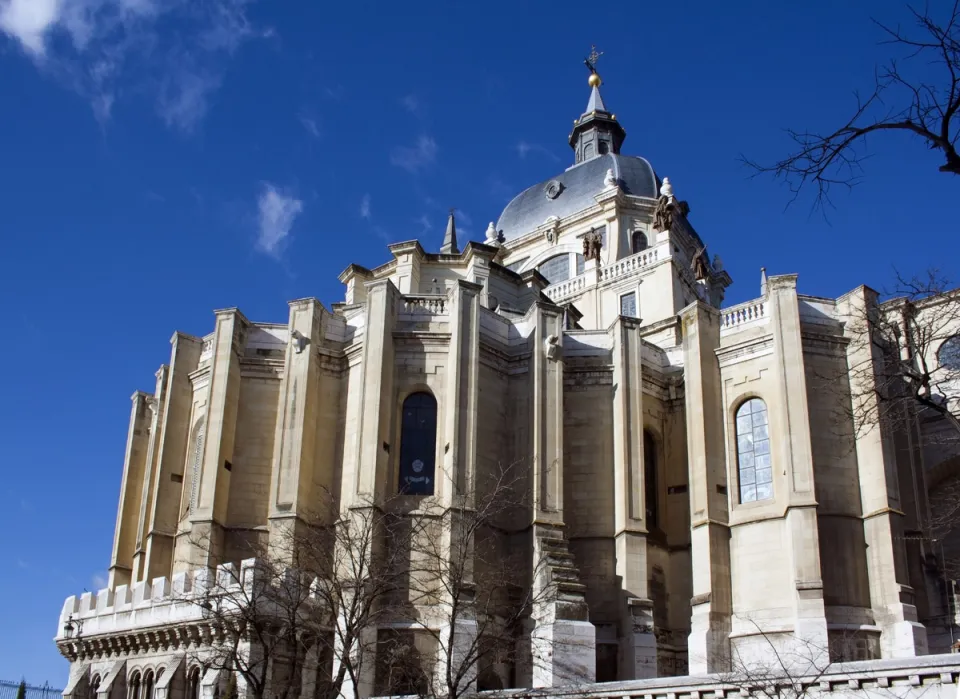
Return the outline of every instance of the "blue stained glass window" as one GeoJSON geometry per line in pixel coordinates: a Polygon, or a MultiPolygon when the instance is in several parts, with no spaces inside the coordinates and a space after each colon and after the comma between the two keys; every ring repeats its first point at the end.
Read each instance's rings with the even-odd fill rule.
{"type": "Polygon", "coordinates": [[[773,494],[769,428],[767,410],[764,402],[757,397],[743,403],[736,412],[736,431],[740,502],[744,503],[772,498],[773,494]]]}
{"type": "Polygon", "coordinates": [[[399,491],[406,494],[433,495],[435,486],[435,463],[437,420],[437,402],[431,394],[424,392],[418,392],[407,397],[403,404],[399,474],[399,491]]]}

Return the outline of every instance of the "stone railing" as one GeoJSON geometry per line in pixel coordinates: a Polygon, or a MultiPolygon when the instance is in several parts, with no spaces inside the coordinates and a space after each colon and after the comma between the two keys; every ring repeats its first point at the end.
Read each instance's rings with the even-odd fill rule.
{"type": "Polygon", "coordinates": [[[422,295],[403,295],[402,300],[403,306],[400,313],[407,316],[443,316],[447,315],[447,297],[444,295],[422,295]]]}
{"type": "Polygon", "coordinates": [[[721,310],[721,331],[724,332],[732,331],[748,324],[767,319],[767,311],[765,299],[755,299],[730,308],[721,310]]]}
{"type": "Polygon", "coordinates": [[[601,283],[608,282],[644,268],[657,262],[661,257],[660,246],[647,249],[630,256],[614,262],[600,269],[599,280],[601,283]]]}
{"type": "Polygon", "coordinates": [[[549,298],[555,302],[559,302],[579,294],[586,290],[589,285],[588,274],[596,274],[593,272],[581,274],[577,276],[551,285],[545,288],[544,292],[549,298]]]}

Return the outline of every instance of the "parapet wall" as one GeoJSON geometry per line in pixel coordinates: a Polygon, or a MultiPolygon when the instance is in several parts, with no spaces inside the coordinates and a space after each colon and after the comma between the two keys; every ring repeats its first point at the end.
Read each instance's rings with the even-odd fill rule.
{"type": "Polygon", "coordinates": [[[248,558],[242,562],[239,571],[233,563],[218,566],[215,570],[200,568],[178,573],[170,581],[165,577],[156,577],[153,581],[102,589],[95,594],[86,591],[81,597],[71,596],[66,599],[60,617],[56,641],[68,639],[65,628],[69,621],[75,630],[73,636],[81,629],[83,637],[127,631],[148,629],[154,627],[202,620],[205,610],[199,603],[212,591],[223,592],[233,588],[239,589],[240,583],[252,584],[256,561],[248,558]]]}

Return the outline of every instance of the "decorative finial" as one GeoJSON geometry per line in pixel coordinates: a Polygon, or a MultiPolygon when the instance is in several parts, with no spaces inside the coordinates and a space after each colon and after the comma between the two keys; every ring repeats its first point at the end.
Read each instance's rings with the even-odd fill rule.
{"type": "Polygon", "coordinates": [[[673,188],[668,177],[664,177],[660,190],[660,195],[671,199],[674,195],[673,188]]]}
{"type": "Polygon", "coordinates": [[[590,71],[590,76],[588,79],[588,83],[593,89],[598,87],[603,83],[596,69],[596,62],[603,54],[603,52],[598,52],[595,45],[592,45],[591,52],[584,62],[590,71]]]}
{"type": "Polygon", "coordinates": [[[486,230],[486,235],[485,244],[489,246],[496,247],[500,246],[499,234],[495,227],[494,222],[490,221],[486,230]]]}

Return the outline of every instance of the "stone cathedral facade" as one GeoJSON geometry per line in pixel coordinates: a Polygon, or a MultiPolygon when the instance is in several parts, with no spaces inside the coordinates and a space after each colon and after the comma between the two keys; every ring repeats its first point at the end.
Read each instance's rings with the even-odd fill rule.
{"type": "MultiPolygon", "coordinates": [[[[844,660],[908,658],[948,649],[941,597],[924,568],[922,547],[904,534],[918,528],[927,507],[924,458],[904,435],[878,429],[859,435],[835,407],[856,387],[824,380],[857,360],[845,334],[852,305],[872,300],[872,292],[862,286],[835,300],[800,293],[796,275],[762,276],[756,299],[724,309],[724,294],[732,280],[692,224],[689,207],[645,159],[621,153],[626,131],[600,98],[599,79],[592,73],[589,103],[568,137],[574,160],[563,172],[518,194],[489,228],[484,242],[458,243],[453,215],[438,253],[415,240],[391,244],[386,261],[374,270],[351,264],[340,276],[346,296],[329,307],[310,297],[289,302],[289,316],[274,323],[250,322],[238,308],[216,311],[209,335],[173,334],[170,362],[157,371],[154,393],[134,393],[107,589],[66,600],[56,641],[73,665],[66,696],[123,699],[135,685],[161,699],[213,696],[224,678],[191,665],[183,647],[198,611],[174,602],[177,595],[223,564],[239,565],[251,537],[265,543],[325,492],[336,493],[340,509],[396,496],[449,498],[451,483],[478,477],[504,463],[522,464],[530,497],[527,548],[531,563],[543,541],[572,560],[580,603],[555,606],[554,637],[578,637],[577,658],[589,680],[610,681],[718,672],[734,654],[751,657],[809,642],[844,660]],[[194,543],[199,532],[212,544],[202,549],[194,543]]],[[[535,676],[514,672],[514,686],[551,685],[565,680],[558,662],[535,676]]]]}

